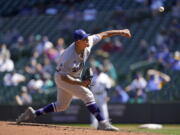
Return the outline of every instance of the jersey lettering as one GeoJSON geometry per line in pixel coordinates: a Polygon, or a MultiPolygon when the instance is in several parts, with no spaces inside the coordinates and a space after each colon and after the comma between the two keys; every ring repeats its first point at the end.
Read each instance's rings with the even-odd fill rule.
{"type": "Polygon", "coordinates": [[[72,67],[72,72],[76,72],[80,70],[84,67],[84,62],[83,61],[80,63],[76,63],[76,61],[74,61],[73,68],[72,67]]]}

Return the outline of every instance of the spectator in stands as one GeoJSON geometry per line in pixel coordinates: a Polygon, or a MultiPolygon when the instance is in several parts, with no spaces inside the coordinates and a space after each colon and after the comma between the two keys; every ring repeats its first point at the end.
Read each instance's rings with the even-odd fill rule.
{"type": "Polygon", "coordinates": [[[39,41],[39,42],[36,47],[35,50],[36,52],[37,50],[39,57],[43,52],[44,48],[43,44],[44,45],[42,41],[39,41]]]}
{"type": "Polygon", "coordinates": [[[180,52],[178,51],[177,51],[174,53],[174,57],[172,59],[170,65],[171,63],[171,69],[175,71],[180,71],[180,52]]]}
{"type": "Polygon", "coordinates": [[[6,44],[2,44],[0,50],[0,57],[3,58],[10,58],[11,54],[10,56],[10,52],[9,49],[8,49],[6,44]]]}
{"type": "Polygon", "coordinates": [[[25,70],[28,74],[33,76],[37,74],[40,75],[44,75],[42,74],[46,73],[50,74],[52,71],[52,65],[50,65],[50,63],[48,62],[50,62],[48,58],[46,57],[45,56],[44,63],[43,64],[37,63],[37,62],[34,58],[31,62],[31,65],[30,66],[26,66],[25,69],[25,70]]]}
{"type": "MultiPolygon", "coordinates": [[[[36,69],[37,61],[36,59],[31,59],[30,61],[30,65],[25,66],[25,72],[29,73],[27,74],[32,74],[32,75],[36,73],[36,69]]],[[[38,55],[39,55],[39,54],[38,53],[38,55]]]]}
{"type": "Polygon", "coordinates": [[[10,56],[6,55],[8,56],[4,57],[0,55],[0,72],[9,72],[14,70],[14,64],[13,60],[10,59],[10,56]]]}
{"type": "Polygon", "coordinates": [[[37,61],[39,57],[40,57],[38,52],[36,51],[34,51],[31,58],[30,57],[31,64],[32,62],[33,61],[37,61]]]}
{"type": "Polygon", "coordinates": [[[61,53],[63,52],[65,47],[65,43],[64,38],[60,38],[57,40],[56,49],[57,49],[59,54],[63,54],[61,53]]]}
{"type": "Polygon", "coordinates": [[[44,73],[42,77],[43,82],[44,82],[42,87],[41,88],[42,92],[48,94],[50,92],[50,88],[53,88],[54,87],[54,83],[52,79],[50,74],[46,73],[44,73]]]}
{"type": "Polygon", "coordinates": [[[134,98],[137,102],[141,101],[139,102],[144,102],[146,100],[145,89],[147,85],[147,81],[146,80],[142,75],[141,73],[136,73],[135,78],[130,84],[131,85],[129,85],[125,88],[129,95],[132,100],[134,100],[134,98]]]}
{"type": "Polygon", "coordinates": [[[4,85],[7,86],[16,86],[20,84],[21,82],[25,82],[26,81],[26,77],[23,75],[14,71],[10,73],[6,73],[3,79],[4,81],[4,85]]]}
{"type": "Polygon", "coordinates": [[[21,51],[25,48],[25,44],[24,37],[23,36],[19,36],[16,43],[12,45],[14,46],[11,48],[16,49],[19,51],[21,51]]]}
{"type": "Polygon", "coordinates": [[[157,50],[155,46],[150,46],[150,48],[149,46],[147,50],[148,54],[147,59],[148,62],[152,62],[156,61],[156,56],[157,50]]]}
{"type": "Polygon", "coordinates": [[[44,82],[41,78],[39,74],[36,74],[33,80],[32,78],[28,83],[27,85],[29,90],[30,90],[31,93],[36,93],[36,92],[40,93],[44,92],[42,90],[42,88],[44,84],[44,82]]]}
{"type": "Polygon", "coordinates": [[[168,75],[158,71],[154,69],[151,69],[147,71],[147,74],[149,79],[147,85],[147,91],[157,91],[162,89],[165,83],[168,83],[171,79],[168,75]]]}
{"type": "Polygon", "coordinates": [[[43,73],[43,65],[41,63],[37,63],[36,68],[36,73],[42,75],[43,73]]]}
{"type": "Polygon", "coordinates": [[[33,51],[38,51],[37,45],[38,46],[42,41],[42,36],[39,34],[38,34],[34,36],[34,43],[35,45],[33,49],[35,50],[33,51]]]}
{"type": "Polygon", "coordinates": [[[89,59],[90,66],[93,68],[100,67],[102,66],[100,62],[100,60],[99,62],[97,58],[96,60],[94,56],[91,56],[89,59]]]}
{"type": "Polygon", "coordinates": [[[43,61],[43,64],[42,69],[43,73],[47,73],[52,74],[53,72],[53,68],[52,64],[49,59],[48,57],[45,57],[43,61]]]}
{"type": "Polygon", "coordinates": [[[112,41],[109,39],[105,40],[105,44],[102,46],[102,50],[103,48],[105,52],[106,51],[110,53],[117,52],[121,52],[123,49],[123,45],[119,38],[117,38],[115,37],[112,41]]]}
{"type": "Polygon", "coordinates": [[[36,51],[38,51],[39,55],[43,54],[47,54],[46,55],[50,60],[55,61],[58,56],[58,51],[54,47],[51,41],[50,42],[47,36],[44,36],[43,39],[42,43],[38,44],[37,49],[36,47],[36,51]]]}
{"type": "Polygon", "coordinates": [[[50,59],[48,60],[55,61],[53,62],[57,61],[58,57],[59,57],[58,52],[54,47],[52,48],[50,48],[45,51],[46,56],[50,59]]]}
{"type": "Polygon", "coordinates": [[[123,44],[120,40],[119,38],[114,38],[114,42],[113,40],[114,44],[114,47],[117,52],[122,52],[124,48],[123,44]]]}
{"type": "Polygon", "coordinates": [[[51,48],[53,48],[53,44],[46,35],[45,37],[44,35],[43,39],[42,44],[43,42],[43,51],[45,51],[51,48]]]}
{"type": "Polygon", "coordinates": [[[60,56],[63,52],[65,47],[65,43],[64,38],[58,38],[56,45],[56,47],[55,47],[57,51],[57,54],[55,62],[58,63],[59,61],[60,56]]]}
{"type": "Polygon", "coordinates": [[[118,84],[115,88],[115,93],[112,95],[111,100],[112,103],[127,103],[129,99],[129,96],[127,92],[119,85],[118,84]]]}
{"type": "Polygon", "coordinates": [[[6,73],[3,78],[3,85],[6,86],[13,86],[12,81],[12,74],[10,73],[6,73]]]}
{"type": "Polygon", "coordinates": [[[102,50],[108,53],[108,54],[111,53],[115,51],[114,45],[110,38],[108,38],[104,40],[104,44],[102,46],[102,50]]]}
{"type": "Polygon", "coordinates": [[[44,36],[41,42],[38,42],[40,43],[36,46],[35,51],[37,51],[39,54],[40,55],[44,53],[46,51],[51,48],[53,48],[53,46],[52,42],[50,42],[47,36],[44,36]]]}
{"type": "Polygon", "coordinates": [[[97,14],[97,10],[95,9],[93,4],[89,4],[87,10],[86,8],[83,12],[83,20],[86,21],[94,21],[96,18],[97,14]]]}
{"type": "Polygon", "coordinates": [[[16,95],[15,97],[16,101],[17,104],[21,106],[23,105],[27,105],[32,104],[32,98],[30,94],[29,95],[27,87],[23,86],[21,87],[21,91],[20,95],[16,95]]]}
{"type": "Polygon", "coordinates": [[[108,58],[109,57],[109,53],[108,53],[101,49],[98,49],[95,54],[98,56],[102,57],[103,58],[108,58]]]}
{"type": "Polygon", "coordinates": [[[156,55],[157,61],[163,65],[164,67],[168,68],[169,66],[168,67],[169,63],[168,62],[170,55],[169,49],[165,44],[160,46],[159,47],[158,51],[156,55]]]}
{"type": "Polygon", "coordinates": [[[102,45],[101,49],[97,51],[97,54],[101,56],[106,58],[107,57],[112,53],[119,52],[121,52],[123,49],[123,45],[121,41],[117,38],[114,38],[113,42],[112,40],[109,39],[111,38],[108,38],[103,41],[105,41],[102,45]]]}
{"type": "Polygon", "coordinates": [[[117,72],[114,66],[110,61],[109,59],[104,59],[103,62],[104,72],[108,74],[114,81],[116,81],[118,77],[117,72]]]}

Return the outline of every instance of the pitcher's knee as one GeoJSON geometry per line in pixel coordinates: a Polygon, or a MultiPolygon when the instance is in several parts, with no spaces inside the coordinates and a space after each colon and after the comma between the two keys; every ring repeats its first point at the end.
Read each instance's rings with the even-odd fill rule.
{"type": "Polygon", "coordinates": [[[56,112],[60,112],[64,111],[68,108],[69,104],[63,104],[56,102],[55,104],[56,108],[56,112]]]}

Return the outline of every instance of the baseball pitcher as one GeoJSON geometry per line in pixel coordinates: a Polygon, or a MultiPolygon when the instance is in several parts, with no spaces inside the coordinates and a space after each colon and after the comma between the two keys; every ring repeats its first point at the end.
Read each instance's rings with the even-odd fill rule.
{"type": "Polygon", "coordinates": [[[85,104],[90,112],[95,116],[98,121],[98,130],[103,130],[118,131],[119,129],[111,125],[108,120],[104,119],[104,118],[101,114],[100,110],[97,105],[95,101],[94,97],[92,93],[88,88],[91,82],[90,79],[84,80],[80,79],[83,68],[88,57],[91,51],[91,48],[101,40],[109,37],[118,35],[130,38],[131,36],[130,32],[128,29],[118,30],[113,30],[107,31],[92,35],[87,34],[84,30],[80,29],[74,31],[73,36],[74,34],[74,42],[61,54],[58,66],[57,65],[55,76],[55,80],[57,87],[57,98],[56,102],[54,102],[42,108],[35,110],[31,107],[28,107],[26,111],[19,116],[16,121],[18,125],[22,122],[31,120],[38,116],[52,112],[59,112],[63,111],[67,109],[71,101],[73,96],[75,96],[81,99],[85,104]]]}

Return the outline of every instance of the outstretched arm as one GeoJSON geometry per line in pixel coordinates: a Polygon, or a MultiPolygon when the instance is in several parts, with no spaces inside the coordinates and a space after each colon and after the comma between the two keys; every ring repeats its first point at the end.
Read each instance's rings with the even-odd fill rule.
{"type": "Polygon", "coordinates": [[[102,39],[103,39],[113,36],[118,36],[116,35],[123,36],[129,38],[131,37],[131,33],[130,33],[129,29],[125,29],[121,30],[111,30],[103,32],[96,34],[97,35],[102,39]]]}
{"type": "Polygon", "coordinates": [[[169,76],[166,74],[161,72],[154,69],[149,69],[147,73],[149,75],[158,75],[162,78],[163,78],[165,82],[169,82],[171,80],[170,76],[169,76]]]}

